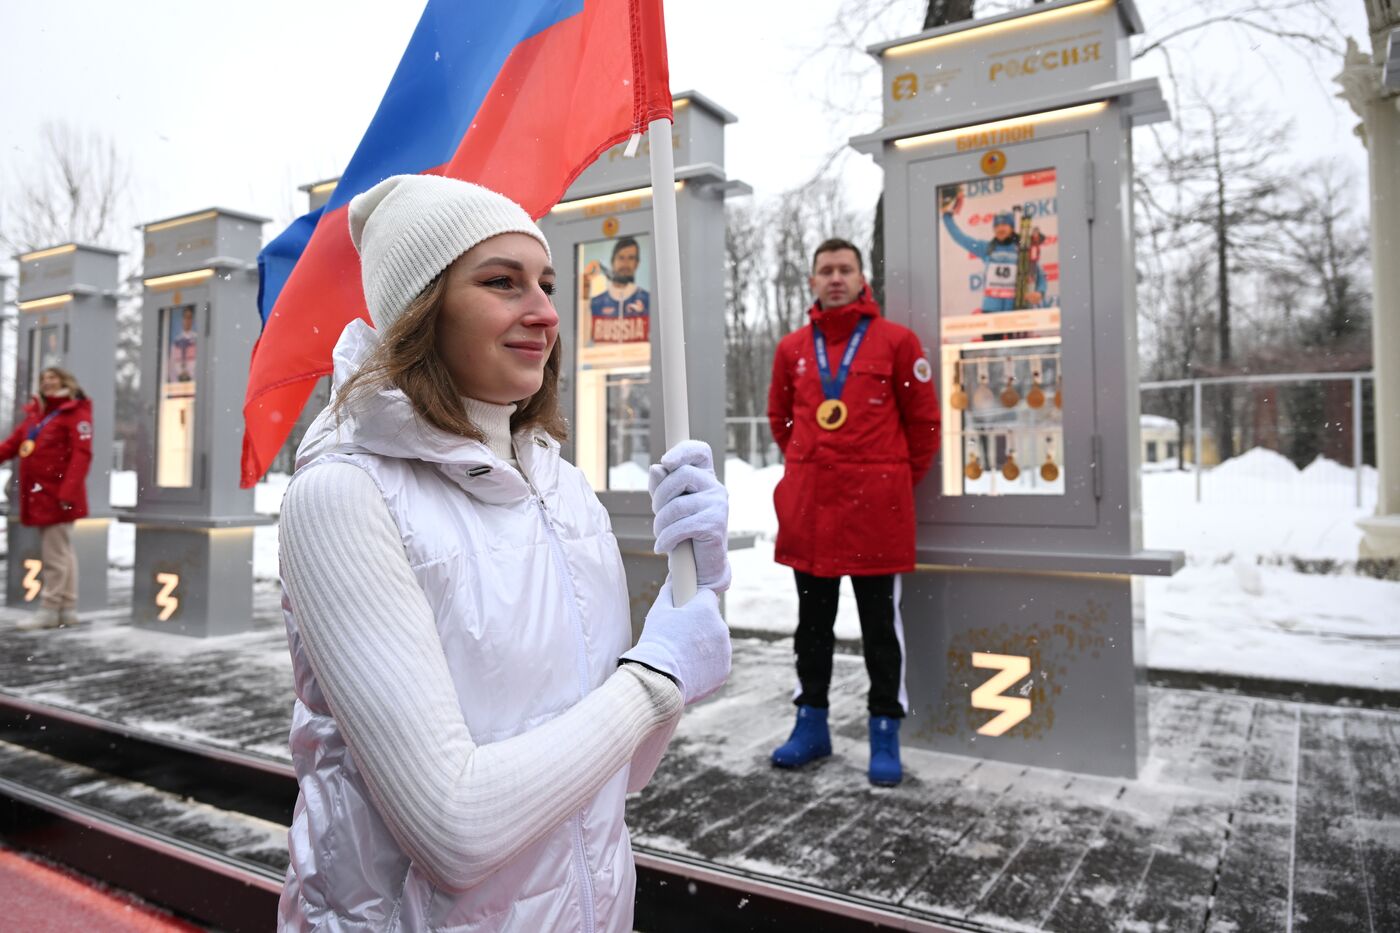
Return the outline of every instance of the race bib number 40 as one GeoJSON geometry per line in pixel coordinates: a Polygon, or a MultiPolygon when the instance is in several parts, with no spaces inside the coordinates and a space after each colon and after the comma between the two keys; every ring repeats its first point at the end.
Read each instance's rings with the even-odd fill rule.
{"type": "Polygon", "coordinates": [[[1015,298],[1016,274],[1016,266],[1008,263],[988,263],[986,270],[986,282],[985,293],[988,298],[1015,298]]]}

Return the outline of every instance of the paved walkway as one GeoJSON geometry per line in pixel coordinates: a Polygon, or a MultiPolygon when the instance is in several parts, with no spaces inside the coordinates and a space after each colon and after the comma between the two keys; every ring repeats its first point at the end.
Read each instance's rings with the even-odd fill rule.
{"type": "MultiPolygon", "coordinates": [[[[896,790],[874,790],[865,782],[864,674],[858,658],[838,655],[833,695],[834,758],[797,773],[777,772],[766,763],[768,750],[784,738],[790,725],[790,645],[739,640],[732,680],[717,696],[688,712],[652,786],[629,804],[629,821],[637,844],[906,908],[932,918],[961,918],[1008,930],[1270,930],[1391,931],[1400,923],[1400,713],[1306,704],[1167,688],[1151,690],[1151,755],[1141,778],[1129,782],[906,749],[907,780],[896,790]]],[[[201,643],[134,630],[116,609],[69,631],[25,633],[12,629],[18,614],[0,610],[0,690],[156,731],[283,758],[291,697],[290,676],[273,587],[258,588],[258,629],[247,635],[201,643]]]]}

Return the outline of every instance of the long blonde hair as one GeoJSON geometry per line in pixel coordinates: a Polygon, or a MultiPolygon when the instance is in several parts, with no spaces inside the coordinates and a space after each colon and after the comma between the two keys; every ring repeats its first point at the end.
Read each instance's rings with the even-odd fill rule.
{"type": "Polygon", "coordinates": [[[71,398],[80,399],[87,397],[75,377],[69,370],[54,366],[49,366],[40,371],[40,379],[46,374],[52,374],[61,381],[64,387],[68,392],[71,398]]]}
{"type": "MultiPolygon", "coordinates": [[[[447,291],[445,269],[424,288],[382,335],[380,343],[357,372],[343,386],[333,407],[339,419],[352,401],[388,385],[400,389],[407,396],[416,414],[428,423],[448,433],[484,442],[484,434],[465,414],[458,391],[438,351],[436,325],[447,291]]],[[[523,427],[539,427],[560,441],[567,439],[567,426],[558,408],[558,386],[562,349],[557,339],[545,366],[542,388],[518,404],[510,422],[512,432],[523,427]]]]}

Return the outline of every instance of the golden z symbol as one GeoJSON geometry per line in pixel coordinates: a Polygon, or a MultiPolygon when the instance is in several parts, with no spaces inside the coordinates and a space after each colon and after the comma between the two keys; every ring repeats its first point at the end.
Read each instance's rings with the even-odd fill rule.
{"type": "Polygon", "coordinates": [[[24,600],[31,603],[40,593],[42,589],[42,584],[39,578],[43,565],[41,560],[30,558],[22,561],[26,572],[22,584],[25,589],[24,600]]]}
{"type": "Polygon", "coordinates": [[[975,652],[971,655],[973,667],[997,670],[1001,671],[971,692],[971,704],[974,708],[997,711],[997,715],[976,730],[981,735],[1000,736],[1029,716],[1032,708],[1029,698],[1004,696],[1004,692],[1030,674],[1031,667],[1029,657],[975,652]]]}
{"type": "Polygon", "coordinates": [[[172,573],[157,573],[155,577],[156,581],[162,587],[155,598],[155,603],[161,610],[157,618],[161,621],[167,621],[179,607],[180,599],[172,595],[180,582],[179,574],[172,573]]]}

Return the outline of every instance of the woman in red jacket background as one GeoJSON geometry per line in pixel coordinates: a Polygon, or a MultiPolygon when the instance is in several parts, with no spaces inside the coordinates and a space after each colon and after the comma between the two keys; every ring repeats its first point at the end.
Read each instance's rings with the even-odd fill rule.
{"type": "Polygon", "coordinates": [[[0,463],[19,456],[20,519],[23,525],[40,528],[43,571],[42,607],[38,616],[23,628],[55,628],[76,622],[77,561],[69,540],[73,522],[88,515],[86,481],[92,457],[92,405],[70,372],[51,366],[40,373],[40,393],[25,406],[25,419],[0,446],[0,463]]]}

